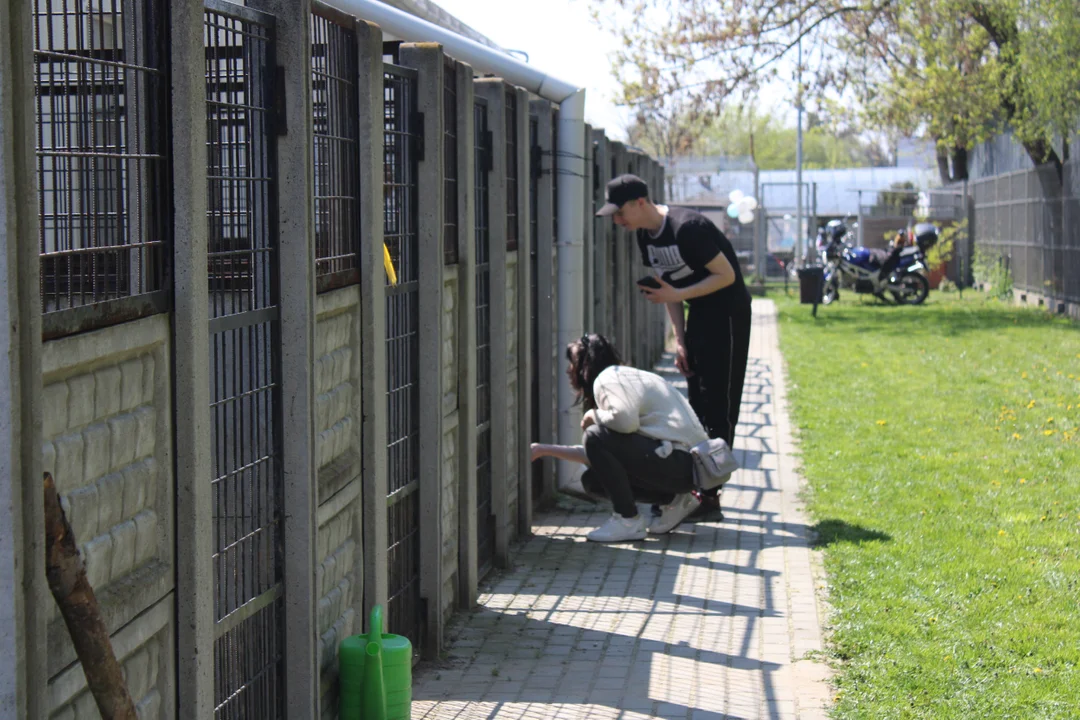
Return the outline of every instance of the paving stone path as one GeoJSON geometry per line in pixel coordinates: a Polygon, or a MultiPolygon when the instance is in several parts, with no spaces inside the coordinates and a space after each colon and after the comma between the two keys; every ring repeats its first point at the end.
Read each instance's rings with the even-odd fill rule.
{"type": "MultiPolygon", "coordinates": [[[[636,543],[601,545],[586,542],[584,535],[607,518],[610,507],[560,501],[560,508],[537,516],[533,536],[517,548],[512,569],[500,573],[483,589],[478,610],[458,617],[450,626],[450,648],[446,662],[419,667],[414,681],[414,719],[515,718],[533,720],[591,718],[736,718],[777,720],[826,718],[830,699],[827,667],[822,660],[823,578],[810,547],[810,533],[799,497],[800,479],[795,470],[773,302],[755,300],[750,359],[736,446],[742,467],[722,492],[724,521],[684,524],[668,535],[636,543]]],[[[685,384],[666,357],[661,372],[684,388],[685,384]]]]}

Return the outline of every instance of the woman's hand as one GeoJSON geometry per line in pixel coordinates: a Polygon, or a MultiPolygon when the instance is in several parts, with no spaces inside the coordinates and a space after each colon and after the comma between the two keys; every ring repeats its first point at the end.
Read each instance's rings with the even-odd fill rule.
{"type": "Polygon", "coordinates": [[[657,276],[656,279],[661,286],[658,288],[652,288],[645,286],[640,286],[647,300],[655,304],[681,302],[683,298],[681,291],[668,283],[661,277],[657,276]]]}
{"type": "Polygon", "coordinates": [[[547,456],[547,454],[543,445],[539,443],[533,443],[530,445],[531,457],[531,461],[535,462],[537,460],[547,456]]]}
{"type": "Polygon", "coordinates": [[[581,422],[581,429],[584,431],[590,426],[596,423],[595,415],[593,410],[588,410],[584,415],[581,422]]]}

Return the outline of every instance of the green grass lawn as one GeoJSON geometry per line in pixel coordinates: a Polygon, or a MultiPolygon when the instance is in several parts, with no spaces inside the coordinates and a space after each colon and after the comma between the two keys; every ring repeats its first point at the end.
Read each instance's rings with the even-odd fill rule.
{"type": "Polygon", "coordinates": [[[896,307],[862,302],[849,293],[837,306],[819,308],[818,317],[782,293],[770,293],[780,308],[781,346],[789,368],[790,396],[809,493],[809,505],[824,550],[832,608],[830,650],[838,670],[837,718],[1080,718],[1080,326],[1038,311],[1015,308],[974,293],[932,294],[924,307],[896,307]]]}

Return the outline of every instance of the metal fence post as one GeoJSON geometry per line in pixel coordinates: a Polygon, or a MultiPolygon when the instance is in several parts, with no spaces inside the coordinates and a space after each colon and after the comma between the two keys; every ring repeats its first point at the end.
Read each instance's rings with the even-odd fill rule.
{"type": "Polygon", "coordinates": [[[35,144],[32,3],[4,0],[0,4],[0,26],[8,28],[7,39],[0,49],[0,280],[5,290],[0,296],[0,324],[4,329],[0,349],[0,719],[46,717],[46,609],[48,601],[44,570],[44,533],[41,447],[42,418],[41,334],[37,197],[35,185],[35,144]]]}
{"type": "Polygon", "coordinates": [[[593,128],[586,123],[584,130],[584,163],[585,173],[583,193],[580,201],[584,204],[583,216],[584,228],[583,241],[584,263],[582,276],[584,305],[583,310],[583,326],[587,332],[597,332],[594,314],[594,268],[595,264],[594,249],[595,240],[594,235],[595,226],[592,208],[593,184],[593,145],[592,140],[593,128]]]}
{"type": "Polygon", "coordinates": [[[534,372],[532,346],[532,302],[531,283],[532,271],[531,202],[530,181],[531,176],[530,117],[529,92],[517,87],[516,92],[517,133],[518,201],[517,299],[517,369],[518,377],[517,430],[518,538],[530,535],[533,515],[533,500],[530,444],[532,437],[532,378],[534,372]]]}
{"type": "Polygon", "coordinates": [[[457,604],[459,608],[470,609],[476,605],[478,581],[477,536],[477,408],[476,397],[477,374],[476,361],[477,328],[476,317],[476,274],[475,165],[475,135],[473,70],[468,64],[458,63],[456,67],[458,145],[458,237],[458,397],[459,419],[458,476],[458,577],[457,604]]]}
{"type": "Polygon", "coordinates": [[[276,59],[283,75],[285,131],[278,129],[278,180],[277,184],[280,330],[283,413],[282,463],[285,512],[283,512],[285,617],[284,659],[286,700],[288,718],[318,714],[319,672],[316,648],[316,506],[317,472],[315,458],[314,408],[315,258],[313,209],[314,197],[312,146],[311,0],[249,0],[249,5],[277,16],[276,59]]]}
{"type": "Polygon", "coordinates": [[[421,127],[423,152],[418,164],[418,196],[423,199],[418,210],[419,260],[419,365],[420,449],[419,453],[420,513],[420,592],[426,603],[427,630],[423,645],[425,658],[436,658],[441,650],[442,630],[442,543],[441,482],[443,427],[442,398],[442,316],[444,281],[443,225],[444,221],[443,108],[445,62],[441,48],[435,43],[402,44],[400,51],[401,64],[418,70],[417,111],[424,120],[421,127]]]}
{"type": "Polygon", "coordinates": [[[214,714],[214,698],[213,517],[212,486],[205,480],[212,476],[211,458],[210,377],[209,367],[208,236],[207,124],[203,2],[199,0],[171,0],[170,9],[172,113],[173,233],[174,313],[173,328],[175,408],[176,520],[177,566],[177,626],[184,629],[177,634],[177,717],[183,720],[200,720],[214,714]]]}
{"type": "Polygon", "coordinates": [[[361,338],[363,377],[361,388],[363,415],[363,535],[364,619],[375,604],[386,605],[388,593],[387,562],[387,455],[386,451],[387,435],[386,280],[383,261],[384,220],[383,215],[383,190],[384,172],[382,31],[377,25],[362,20],[357,22],[358,60],[360,202],[361,338]]]}
{"type": "MultiPolygon", "coordinates": [[[[612,340],[624,358],[629,359],[631,350],[629,318],[630,286],[632,279],[626,277],[627,240],[625,231],[620,228],[612,228],[612,266],[614,270],[613,282],[614,290],[612,340]]],[[[611,142],[609,146],[610,150],[610,174],[612,178],[622,174],[624,170],[625,162],[624,158],[625,146],[618,142],[611,142]]]]}
{"type": "Polygon", "coordinates": [[[475,94],[487,102],[492,151],[489,196],[490,327],[490,348],[491,446],[492,511],[495,516],[494,564],[499,567],[507,567],[509,560],[510,524],[507,485],[508,470],[506,449],[510,440],[506,422],[496,421],[500,417],[506,418],[505,394],[508,385],[506,292],[507,278],[507,189],[505,179],[507,174],[506,139],[506,85],[500,78],[484,78],[475,81],[475,94]]]}
{"type": "MultiPolygon", "coordinates": [[[[610,293],[609,289],[610,257],[610,228],[612,223],[609,218],[596,218],[594,209],[586,215],[588,220],[594,225],[593,236],[595,262],[594,267],[594,323],[595,331],[610,337],[610,293]]],[[[593,184],[589,189],[593,199],[592,207],[597,209],[604,204],[604,190],[607,179],[605,169],[608,163],[608,155],[606,138],[602,129],[594,129],[586,147],[596,145],[593,166],[593,184]]]]}
{"type": "MultiPolygon", "coordinates": [[[[554,252],[554,186],[556,175],[555,149],[552,144],[553,129],[551,104],[545,100],[534,100],[531,104],[532,111],[537,115],[537,137],[540,167],[533,170],[540,172],[537,182],[537,236],[533,239],[536,249],[537,299],[537,364],[533,370],[537,376],[539,401],[541,405],[538,417],[538,441],[547,444],[553,443],[556,412],[556,370],[553,350],[555,331],[554,252]]],[[[555,463],[552,459],[541,460],[543,467],[543,498],[552,498],[556,487],[555,463]]]]}

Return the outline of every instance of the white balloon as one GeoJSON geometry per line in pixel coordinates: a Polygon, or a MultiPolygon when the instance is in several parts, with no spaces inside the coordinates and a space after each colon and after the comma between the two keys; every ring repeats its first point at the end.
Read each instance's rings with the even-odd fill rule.
{"type": "Polygon", "coordinates": [[[752,210],[742,210],[738,216],[738,221],[742,224],[749,224],[753,222],[754,218],[754,214],[752,210]]]}
{"type": "Polygon", "coordinates": [[[750,196],[745,196],[744,201],[746,204],[746,209],[751,210],[755,210],[758,206],[756,199],[750,196]]]}
{"type": "Polygon", "coordinates": [[[740,202],[743,197],[745,197],[744,193],[740,190],[734,190],[729,193],[729,198],[730,202],[736,204],[740,202]]]}
{"type": "Polygon", "coordinates": [[[751,210],[750,203],[753,199],[748,196],[743,196],[736,204],[740,211],[751,210]]]}

